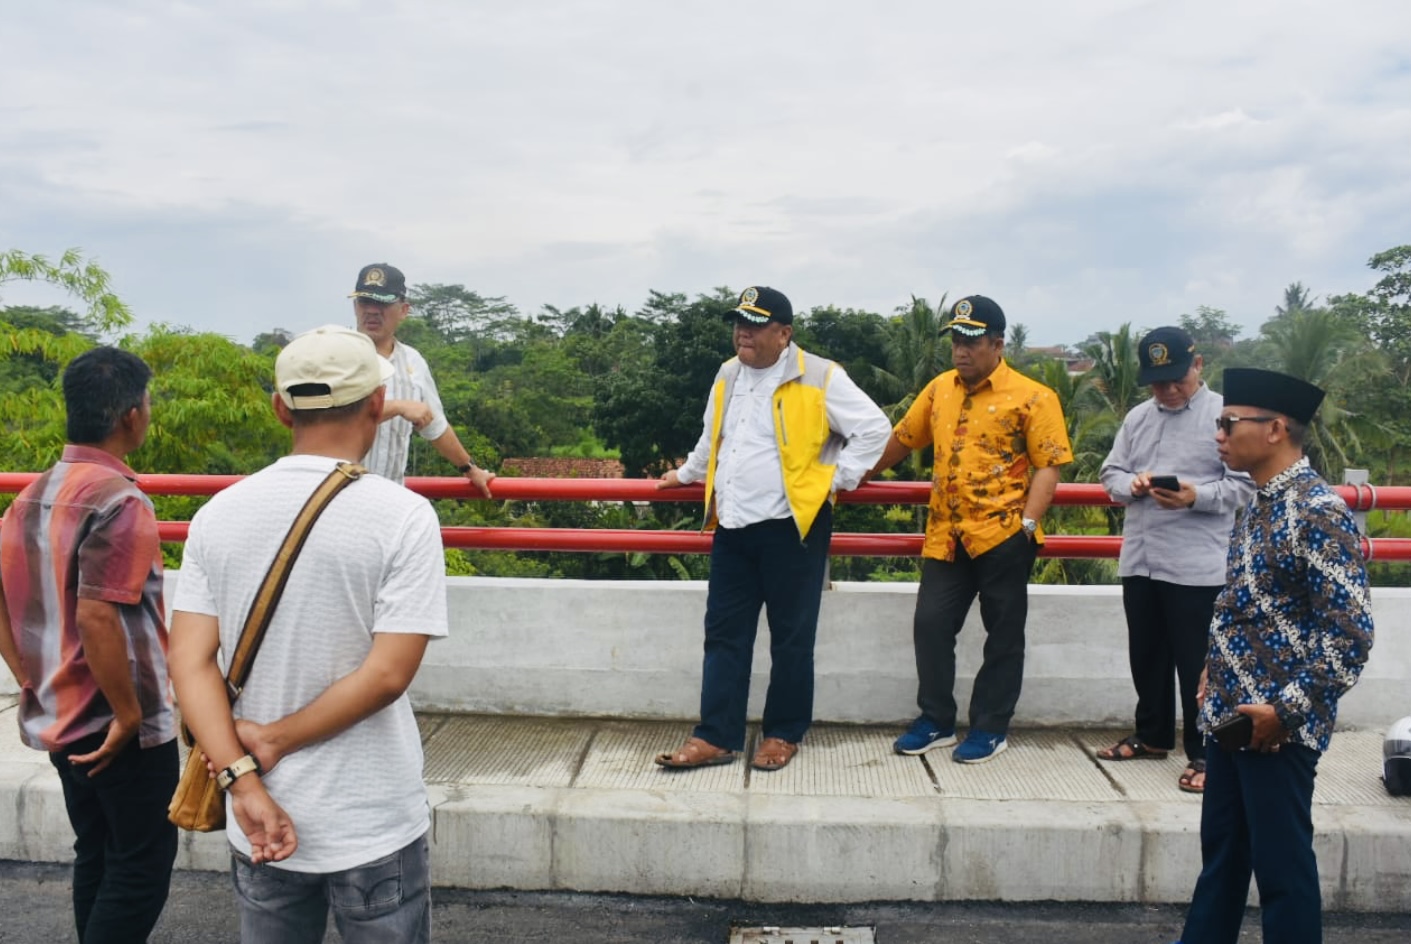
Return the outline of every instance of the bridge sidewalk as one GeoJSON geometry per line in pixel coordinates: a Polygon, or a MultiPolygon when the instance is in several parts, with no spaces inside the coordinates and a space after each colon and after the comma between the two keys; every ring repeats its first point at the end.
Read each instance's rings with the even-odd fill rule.
{"type": "MultiPolygon", "coordinates": [[[[954,765],[945,749],[917,758],[892,753],[893,728],[816,725],[795,761],[782,772],[757,773],[744,762],[680,773],[654,766],[652,756],[677,745],[691,730],[687,723],[469,715],[420,714],[433,812],[433,874],[438,884],[482,889],[579,890],[775,901],[945,900],[1178,902],[1188,900],[1199,865],[1199,797],[1177,791],[1180,758],[1102,765],[1092,754],[1126,732],[1089,729],[1037,729],[1012,732],[1009,750],[986,765],[954,765]]],[[[1325,907],[1333,910],[1411,912],[1411,800],[1388,797],[1379,781],[1381,734],[1340,731],[1319,767],[1314,814],[1325,907]]],[[[45,756],[19,744],[11,696],[0,696],[0,811],[0,859],[69,862],[72,842],[58,782],[45,756]]],[[[178,868],[220,870],[227,867],[224,839],[218,835],[184,835],[178,868]]]]}

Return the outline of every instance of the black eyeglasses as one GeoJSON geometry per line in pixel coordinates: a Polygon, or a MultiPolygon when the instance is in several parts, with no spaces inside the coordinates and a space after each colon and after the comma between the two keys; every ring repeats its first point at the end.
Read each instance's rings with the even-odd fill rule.
{"type": "Polygon", "coordinates": [[[1262,423],[1271,422],[1279,417],[1267,416],[1222,416],[1215,419],[1215,426],[1226,435],[1230,436],[1236,423],[1248,421],[1262,423]]]}

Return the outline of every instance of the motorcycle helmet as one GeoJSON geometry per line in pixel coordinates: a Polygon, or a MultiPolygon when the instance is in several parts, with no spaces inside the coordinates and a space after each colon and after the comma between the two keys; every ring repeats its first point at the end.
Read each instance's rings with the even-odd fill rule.
{"type": "Polygon", "coordinates": [[[1396,796],[1411,796],[1411,715],[1397,721],[1388,730],[1383,746],[1384,760],[1384,783],[1389,793],[1396,796]]]}

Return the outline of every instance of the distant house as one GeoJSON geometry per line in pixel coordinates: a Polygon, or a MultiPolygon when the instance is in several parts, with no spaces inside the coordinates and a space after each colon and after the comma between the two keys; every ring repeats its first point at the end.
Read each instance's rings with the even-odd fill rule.
{"type": "Polygon", "coordinates": [[[1094,361],[1089,357],[1071,352],[1068,348],[1061,346],[1031,347],[1025,349],[1026,355],[1045,357],[1061,361],[1065,363],[1068,374],[1075,377],[1086,372],[1094,367],[1094,361]]]}

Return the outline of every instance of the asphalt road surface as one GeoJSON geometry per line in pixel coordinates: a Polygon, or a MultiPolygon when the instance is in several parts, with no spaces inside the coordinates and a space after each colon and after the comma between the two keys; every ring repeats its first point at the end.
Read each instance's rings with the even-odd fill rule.
{"type": "MultiPolygon", "coordinates": [[[[1058,944],[1167,944],[1179,935],[1184,909],[1176,906],[1073,904],[973,904],[774,905],[708,900],[555,893],[480,892],[440,889],[434,891],[434,939],[439,942],[525,942],[547,944],[728,944],[732,926],[753,927],[768,925],[785,927],[874,926],[876,944],[1012,944],[1031,941],[1058,944]]],[[[0,942],[60,944],[74,940],[66,866],[0,861],[0,942]]],[[[176,872],[170,900],[149,944],[237,944],[238,936],[228,875],[204,872],[176,872]]],[[[1325,944],[1404,944],[1411,939],[1411,915],[1370,915],[1330,914],[1325,917],[1325,944]]],[[[1247,916],[1241,941],[1260,942],[1257,911],[1247,916]]],[[[340,940],[331,929],[327,941],[340,940]]]]}

